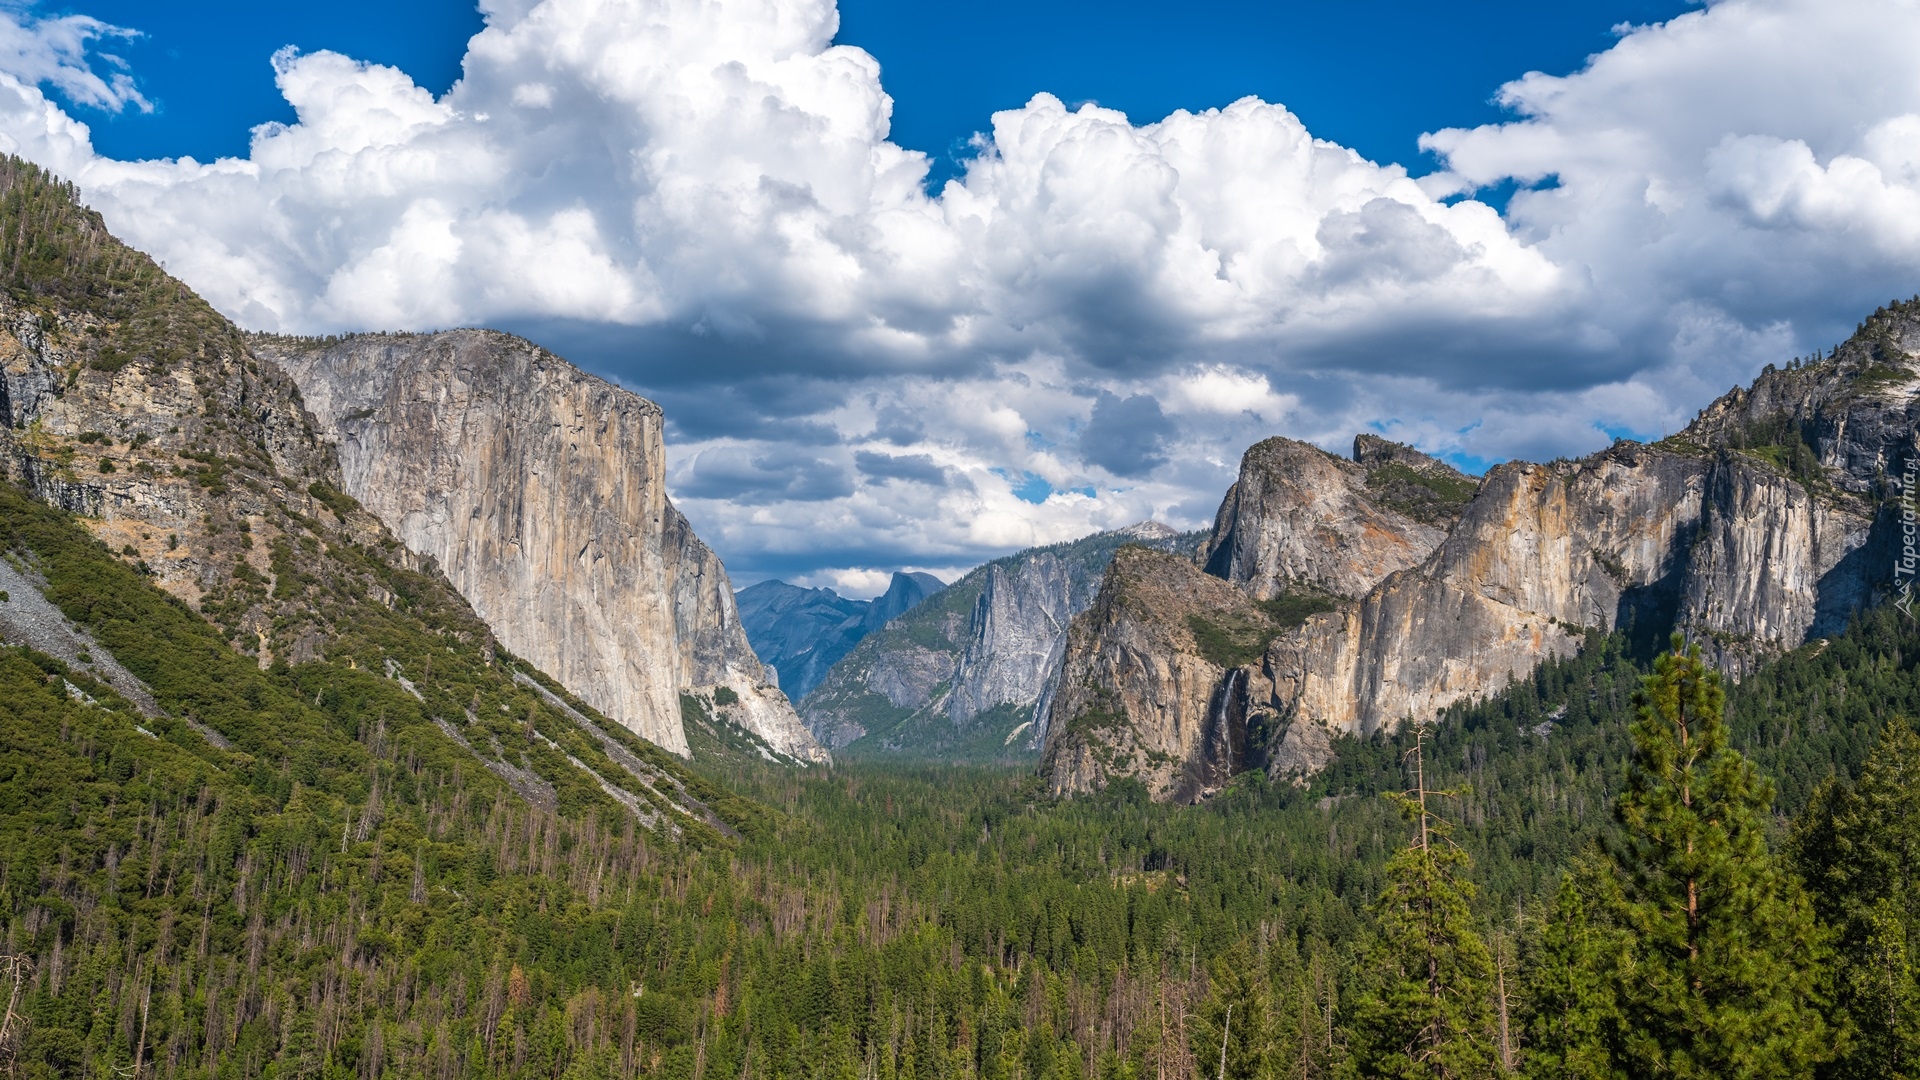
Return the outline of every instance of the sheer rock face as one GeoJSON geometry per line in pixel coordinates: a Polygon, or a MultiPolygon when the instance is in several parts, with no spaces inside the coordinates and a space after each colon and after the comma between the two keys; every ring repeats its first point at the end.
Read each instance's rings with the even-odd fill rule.
{"type": "Polygon", "coordinates": [[[876,752],[943,758],[950,753],[940,745],[968,732],[988,713],[1006,728],[992,732],[999,747],[1040,747],[1071,619],[1094,603],[1108,559],[1115,549],[1128,542],[1167,547],[1183,544],[1182,534],[1159,523],[1147,522],[1073,542],[1025,551],[978,568],[862,642],[801,703],[802,712],[815,735],[836,749],[875,734],[876,752]]]}
{"type": "Polygon", "coordinates": [[[688,753],[678,696],[726,687],[741,698],[734,717],[778,750],[803,760],[826,760],[745,640],[725,569],[666,497],[661,411],[656,404],[594,378],[525,341],[496,332],[464,330],[437,334],[359,336],[323,343],[261,337],[254,348],[290,373],[323,432],[337,443],[344,490],[373,512],[412,550],[431,557],[509,649],[541,667],[598,709],[669,750],[688,753]]]}
{"type": "Polygon", "coordinates": [[[1236,584],[1256,599],[1269,599],[1300,589],[1358,598],[1392,572],[1419,564],[1445,537],[1445,532],[1380,504],[1368,490],[1369,469],[1303,442],[1276,437],[1255,445],[1245,453],[1238,478],[1221,504],[1206,555],[1206,572],[1236,584]]]}
{"type": "Polygon", "coordinates": [[[1205,573],[1186,558],[1128,546],[1115,553],[1093,606],[1074,620],[1068,634],[1059,687],[1051,703],[1042,769],[1055,795],[1091,791],[1120,775],[1141,778],[1153,799],[1193,802],[1216,789],[1245,764],[1248,747],[1244,705],[1245,669],[1230,669],[1205,656],[1195,634],[1194,619],[1258,626],[1266,620],[1245,593],[1205,573]]]}
{"type": "Polygon", "coordinates": [[[1685,431],[1652,447],[1626,442],[1583,460],[1545,465],[1514,463],[1495,468],[1447,540],[1421,566],[1395,574],[1363,598],[1274,641],[1264,660],[1267,726],[1282,733],[1302,721],[1336,732],[1366,733],[1413,718],[1425,721],[1454,701],[1489,695],[1547,658],[1576,651],[1586,629],[1675,627],[1702,643],[1721,667],[1736,676],[1768,655],[1841,629],[1890,584],[1899,508],[1890,497],[1914,457],[1920,422],[1920,320],[1915,313],[1882,313],[1831,359],[1766,375],[1711,404],[1685,431]]]}
{"type": "Polygon", "coordinates": [[[1001,704],[1033,705],[1048,693],[1072,615],[1091,604],[1096,579],[1077,573],[1071,561],[1053,553],[1041,553],[1011,566],[989,565],[971,613],[965,648],[957,667],[947,711],[957,724],[1001,704]]]}
{"type": "MultiPolygon", "coordinates": [[[[1244,707],[1245,748],[1223,766],[1218,748],[1192,748],[1177,766],[1201,775],[1263,766],[1270,776],[1302,778],[1326,766],[1335,734],[1366,734],[1433,717],[1452,703],[1494,694],[1548,658],[1576,652],[1589,630],[1629,629],[1657,640],[1670,627],[1684,631],[1735,677],[1767,656],[1843,629],[1853,612],[1912,583],[1915,570],[1899,563],[1902,497],[1920,482],[1920,304],[1878,313],[1828,359],[1766,374],[1712,404],[1684,431],[1649,447],[1627,441],[1578,461],[1504,464],[1490,471],[1432,550],[1389,571],[1337,607],[1275,637],[1248,676],[1242,706],[1225,696],[1226,714],[1244,707]]],[[[1355,446],[1374,506],[1367,508],[1339,465],[1272,441],[1255,448],[1221,512],[1208,566],[1259,598],[1292,582],[1364,584],[1369,561],[1351,556],[1384,495],[1383,477],[1400,486],[1426,483],[1442,504],[1465,488],[1407,451],[1361,438],[1355,446]]],[[[1172,620],[1141,606],[1136,626],[1114,617],[1075,626],[1065,662],[1068,672],[1097,672],[1115,686],[1125,719],[1105,739],[1114,746],[1181,747],[1173,732],[1193,714],[1155,703],[1170,670],[1191,660],[1172,620]],[[1159,659],[1120,660],[1128,643],[1164,651],[1159,659]]],[[[1146,779],[1158,797],[1184,797],[1167,779],[1175,765],[1118,755],[1119,767],[1064,739],[1047,753],[1057,790],[1077,790],[1129,772],[1146,779]]],[[[1056,726],[1070,714],[1056,703],[1056,726]]]]}

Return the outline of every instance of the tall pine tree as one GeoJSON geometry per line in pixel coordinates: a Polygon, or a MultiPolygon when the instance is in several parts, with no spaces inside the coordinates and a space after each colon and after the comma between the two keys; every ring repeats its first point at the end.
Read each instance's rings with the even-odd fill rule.
{"type": "Polygon", "coordinates": [[[1806,1076],[1832,1055],[1835,1037],[1826,1020],[1828,948],[1798,881],[1766,848],[1766,818],[1771,802],[1771,787],[1728,741],[1722,680],[1675,634],[1672,652],[1660,657],[1637,696],[1631,776],[1615,807],[1622,834],[1612,853],[1614,881],[1607,891],[1608,920],[1620,931],[1618,955],[1607,962],[1619,1016],[1609,1049],[1614,1069],[1630,1075],[1717,1078],[1806,1076]]]}
{"type": "Polygon", "coordinates": [[[1494,965],[1485,943],[1475,929],[1469,906],[1475,886],[1462,878],[1469,857],[1449,839],[1450,824],[1429,809],[1429,800],[1440,793],[1425,788],[1424,733],[1419,733],[1413,750],[1414,788],[1395,799],[1414,828],[1413,841],[1386,864],[1386,886],[1372,906],[1378,927],[1366,963],[1382,982],[1359,997],[1354,1009],[1351,1065],[1359,1076],[1432,1080],[1464,1080],[1495,1075],[1497,1069],[1491,992],[1494,965]]]}
{"type": "Polygon", "coordinates": [[[1612,961],[1620,952],[1621,936],[1608,918],[1618,892],[1611,865],[1585,856],[1565,876],[1527,955],[1525,1073],[1543,1080],[1610,1080],[1621,1075],[1607,1046],[1620,1029],[1612,961]]]}
{"type": "Polygon", "coordinates": [[[1838,996],[1858,1033],[1828,1074],[1844,1080],[1909,1080],[1920,1075],[1920,919],[1920,738],[1904,720],[1887,723],[1856,784],[1829,782],[1818,791],[1796,827],[1793,848],[1822,920],[1838,931],[1838,996]]]}

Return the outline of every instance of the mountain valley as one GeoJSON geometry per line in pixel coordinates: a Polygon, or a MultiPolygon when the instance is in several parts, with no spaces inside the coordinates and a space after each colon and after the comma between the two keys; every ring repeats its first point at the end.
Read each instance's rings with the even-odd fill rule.
{"type": "Polygon", "coordinates": [[[903,571],[871,602],[769,580],[741,590],[669,495],[664,410],[520,337],[483,329],[305,338],[246,333],[105,228],[67,183],[14,157],[0,160],[0,924],[0,1065],[19,1077],[275,1078],[1098,1080],[1368,1076],[1909,1076],[1920,1044],[1920,626],[1907,611],[1914,469],[1920,468],[1920,299],[1882,307],[1830,353],[1766,370],[1660,441],[1472,474],[1367,432],[1344,454],[1279,436],[1249,446],[1206,532],[1149,522],[997,557],[950,582],[903,571]]]}
{"type": "Polygon", "coordinates": [[[1119,548],[1135,543],[1166,551],[1192,548],[1198,539],[1153,521],[1067,543],[1032,549],[992,562],[968,574],[883,629],[866,637],[800,702],[801,714],[822,744],[846,752],[947,760],[992,760],[1028,756],[1040,745],[1046,707],[1055,686],[1069,622],[1093,603],[1104,568],[1119,548]]]}

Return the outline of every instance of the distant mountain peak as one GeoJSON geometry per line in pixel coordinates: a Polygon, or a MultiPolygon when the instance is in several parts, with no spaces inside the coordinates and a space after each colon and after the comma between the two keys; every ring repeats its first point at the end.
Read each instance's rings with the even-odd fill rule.
{"type": "Polygon", "coordinates": [[[1116,534],[1127,536],[1144,541],[1156,541],[1170,539],[1180,535],[1180,531],[1166,524],[1150,519],[1111,531],[1116,534]]]}
{"type": "Polygon", "coordinates": [[[776,671],[782,688],[796,701],[817,685],[829,669],[866,636],[944,589],[945,583],[931,573],[898,571],[892,574],[887,591],[871,600],[846,599],[830,588],[805,588],[772,578],[740,591],[736,597],[743,629],[762,662],[776,671]]]}

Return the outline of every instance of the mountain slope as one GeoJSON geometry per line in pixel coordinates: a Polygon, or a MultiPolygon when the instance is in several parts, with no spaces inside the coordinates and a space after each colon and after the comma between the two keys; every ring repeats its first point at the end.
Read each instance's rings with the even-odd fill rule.
{"type": "Polygon", "coordinates": [[[689,750],[679,702],[682,692],[733,697],[735,719],[781,753],[806,761],[826,760],[745,639],[724,568],[666,496],[662,413],[655,404],[580,371],[525,340],[492,331],[461,330],[429,335],[385,334],[322,340],[256,336],[252,348],[291,376],[324,437],[337,446],[343,486],[409,547],[433,560],[506,644],[606,713],[663,747],[683,755],[689,750]]]}
{"type": "Polygon", "coordinates": [[[321,735],[333,693],[352,717],[365,701],[420,740],[484,766],[536,807],[630,817],[665,833],[715,827],[685,796],[697,779],[589,709],[555,709],[530,685],[545,676],[501,650],[492,633],[429,562],[414,555],[339,487],[339,470],[289,379],[254,355],[239,332],[149,260],[115,241],[72,192],[31,165],[0,159],[0,260],[7,292],[0,299],[0,465],[9,592],[31,589],[59,607],[107,652],[97,657],[85,638],[32,618],[0,620],[9,640],[82,661],[153,716],[217,745],[224,741],[308,783],[331,768],[321,735]],[[112,676],[116,664],[141,681],[144,691],[112,676]]]}
{"type": "MultiPolygon", "coordinates": [[[[1393,729],[1409,719],[1427,721],[1457,702],[1488,697],[1545,661],[1576,654],[1592,631],[1624,631],[1642,649],[1652,648],[1675,626],[1702,643],[1724,669],[1737,674],[1781,651],[1842,630],[1854,613],[1900,585],[1892,576],[1900,478],[1913,465],[1920,422],[1920,306],[1919,302],[1883,309],[1826,359],[1768,372],[1711,405],[1683,432],[1650,447],[1625,441],[1582,460],[1498,465],[1470,495],[1458,477],[1391,448],[1357,440],[1356,456],[1373,458],[1364,494],[1326,464],[1306,483],[1237,484],[1224,502],[1209,567],[1257,597],[1304,579],[1331,592],[1383,568],[1380,513],[1451,526],[1425,557],[1386,573],[1364,591],[1276,636],[1257,660],[1228,675],[1249,729],[1268,733],[1232,767],[1300,777],[1325,767],[1334,737],[1393,729]]],[[[1285,479],[1306,474],[1312,455],[1296,451],[1287,467],[1262,471],[1285,479]]],[[[1147,709],[1128,723],[1192,723],[1195,718],[1147,709]]],[[[1055,715],[1051,728],[1066,739],[1073,717],[1055,715]]],[[[1071,668],[1104,647],[1091,636],[1071,668]]],[[[1247,460],[1271,456],[1275,444],[1261,444],[1247,460]]],[[[1408,533],[1384,530],[1394,551],[1408,533]]],[[[1048,760],[1083,753],[1049,747],[1048,760]]]]}
{"type": "Polygon", "coordinates": [[[1024,551],[979,567],[891,624],[863,640],[801,704],[801,713],[822,743],[854,753],[945,759],[991,759],[1031,753],[1039,744],[1039,732],[1071,619],[1093,603],[1104,568],[1121,545],[1145,543],[1166,550],[1192,550],[1199,539],[1150,522],[1066,543],[1024,551]]]}
{"type": "Polygon", "coordinates": [[[894,573],[886,593],[870,601],[845,599],[830,589],[805,589],[777,580],[763,581],[736,594],[741,622],[751,645],[764,663],[778,671],[781,688],[796,702],[810,692],[834,665],[867,635],[913,608],[945,586],[930,573],[894,573]]]}

